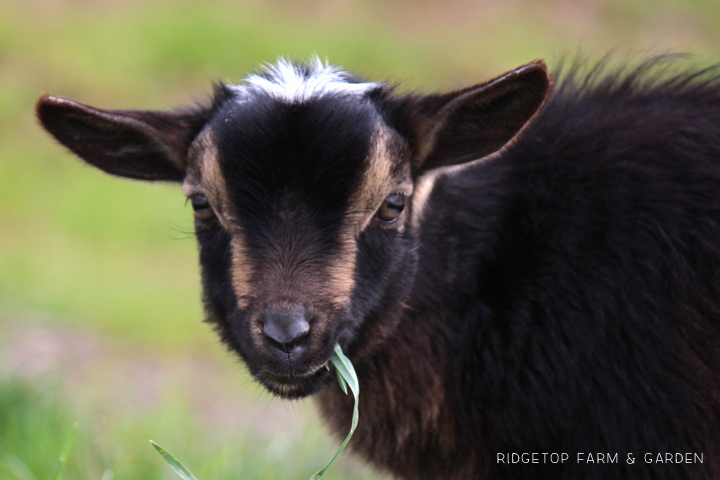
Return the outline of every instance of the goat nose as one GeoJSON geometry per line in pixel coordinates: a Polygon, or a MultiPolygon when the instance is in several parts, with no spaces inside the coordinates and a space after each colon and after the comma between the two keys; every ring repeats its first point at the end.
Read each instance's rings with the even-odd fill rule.
{"type": "Polygon", "coordinates": [[[261,320],[263,327],[263,332],[270,340],[284,348],[291,348],[297,344],[300,340],[308,334],[310,326],[306,318],[306,310],[303,306],[298,306],[286,310],[286,309],[281,310],[272,308],[266,308],[262,315],[261,320]]]}

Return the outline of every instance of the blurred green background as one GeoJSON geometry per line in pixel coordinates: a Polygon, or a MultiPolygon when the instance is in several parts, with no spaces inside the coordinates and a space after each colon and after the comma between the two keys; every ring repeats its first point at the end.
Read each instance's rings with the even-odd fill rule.
{"type": "MultiPolygon", "coordinates": [[[[577,51],[594,58],[614,48],[618,59],[668,51],[694,52],[704,61],[720,61],[720,3],[715,0],[568,0],[446,1],[316,0],[312,1],[72,0],[0,0],[0,480],[41,480],[51,478],[65,436],[75,419],[81,426],[65,475],[65,479],[169,479],[175,477],[146,441],[153,438],[186,463],[201,480],[307,478],[330,457],[336,442],[327,437],[309,401],[288,403],[268,398],[201,321],[198,272],[190,209],[176,185],[148,184],[111,178],[80,164],[39,129],[33,115],[34,101],[43,91],[108,108],[167,108],[207,97],[213,79],[236,83],[263,62],[272,62],[280,55],[302,59],[314,54],[369,78],[401,83],[401,89],[451,89],[484,80],[534,59],[545,58],[551,67],[577,51]]],[[[345,454],[327,478],[379,478],[379,474],[345,454]]]]}

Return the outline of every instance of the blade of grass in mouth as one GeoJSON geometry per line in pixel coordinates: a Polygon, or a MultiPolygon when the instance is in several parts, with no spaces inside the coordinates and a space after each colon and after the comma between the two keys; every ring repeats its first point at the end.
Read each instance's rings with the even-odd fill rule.
{"type": "Polygon", "coordinates": [[[358,420],[359,384],[356,373],[352,364],[348,358],[344,355],[340,346],[336,344],[331,361],[335,367],[339,383],[343,391],[347,394],[347,386],[349,386],[354,396],[354,404],[351,428],[348,435],[337,451],[325,466],[310,478],[310,480],[319,480],[327,471],[349,442],[357,426],[358,420]]]}

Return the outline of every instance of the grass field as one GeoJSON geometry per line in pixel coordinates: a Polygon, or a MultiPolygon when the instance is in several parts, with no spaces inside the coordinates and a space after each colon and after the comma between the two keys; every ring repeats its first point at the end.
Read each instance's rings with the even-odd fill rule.
{"type": "MultiPolygon", "coordinates": [[[[313,1],[67,0],[0,0],[0,480],[42,480],[51,478],[64,437],[74,421],[80,422],[79,437],[66,472],[66,480],[175,478],[147,442],[152,437],[186,463],[201,480],[302,478],[308,477],[330,457],[334,444],[316,419],[311,402],[285,403],[268,398],[224,351],[201,318],[197,264],[190,209],[176,185],[150,185],[107,177],[75,161],[38,128],[33,116],[34,99],[46,92],[109,108],[165,108],[205,98],[212,80],[237,82],[261,63],[274,61],[280,55],[301,58],[315,54],[371,78],[401,81],[401,89],[449,89],[481,81],[539,57],[551,65],[580,51],[594,58],[615,47],[619,62],[631,51],[640,56],[669,50],[694,52],[705,62],[720,60],[720,3],[714,0],[496,1],[313,1]]],[[[328,478],[377,478],[377,474],[345,456],[328,478]]]]}

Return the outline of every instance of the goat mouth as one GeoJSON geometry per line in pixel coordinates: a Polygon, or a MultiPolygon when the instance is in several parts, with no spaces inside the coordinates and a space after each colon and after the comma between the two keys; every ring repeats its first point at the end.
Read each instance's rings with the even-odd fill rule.
{"type": "Polygon", "coordinates": [[[268,391],[282,398],[291,399],[303,398],[312,394],[319,390],[326,382],[330,375],[330,370],[327,368],[328,362],[305,372],[296,372],[285,374],[280,374],[265,369],[258,375],[258,379],[268,391]]]}

